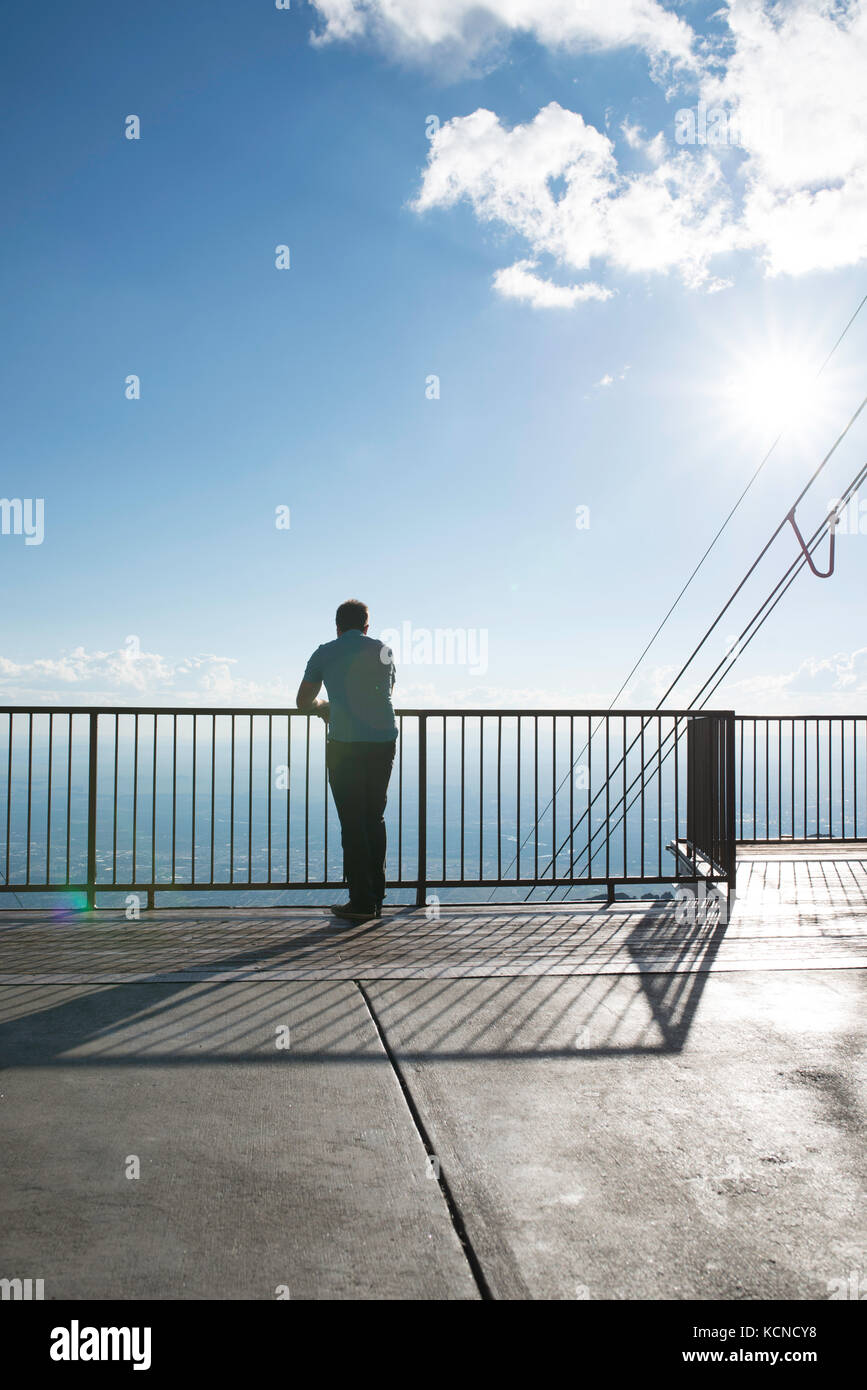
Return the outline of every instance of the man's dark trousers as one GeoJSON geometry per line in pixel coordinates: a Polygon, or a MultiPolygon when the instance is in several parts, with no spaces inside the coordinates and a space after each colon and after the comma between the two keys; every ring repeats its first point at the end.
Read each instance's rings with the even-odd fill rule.
{"type": "Polygon", "coordinates": [[[329,740],[327,746],[327,762],[329,781],[340,821],[345,872],[351,906],[360,911],[376,911],[385,895],[386,832],[384,818],[388,785],[395,755],[396,741],[343,743],[329,740]]]}

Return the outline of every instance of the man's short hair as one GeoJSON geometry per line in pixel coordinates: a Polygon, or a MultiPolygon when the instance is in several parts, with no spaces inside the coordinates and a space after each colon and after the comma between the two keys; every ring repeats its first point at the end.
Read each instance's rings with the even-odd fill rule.
{"type": "Polygon", "coordinates": [[[349,600],[342,603],[336,611],[336,627],[341,632],[352,630],[362,631],[369,622],[369,613],[367,605],[357,600],[349,600]]]}

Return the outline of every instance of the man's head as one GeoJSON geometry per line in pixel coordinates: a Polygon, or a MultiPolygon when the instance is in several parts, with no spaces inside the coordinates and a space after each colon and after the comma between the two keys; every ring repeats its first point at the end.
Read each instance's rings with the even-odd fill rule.
{"type": "Polygon", "coordinates": [[[338,608],[336,614],[336,627],[338,636],[350,630],[357,630],[367,634],[369,623],[369,612],[366,604],[357,600],[349,600],[342,603],[338,608]]]}

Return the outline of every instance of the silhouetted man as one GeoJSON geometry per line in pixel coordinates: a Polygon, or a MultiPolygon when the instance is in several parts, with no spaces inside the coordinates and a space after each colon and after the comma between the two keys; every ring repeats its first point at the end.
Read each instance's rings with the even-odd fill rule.
{"type": "Polygon", "coordinates": [[[340,604],[336,614],[337,639],[320,646],[309,660],[295,700],[299,709],[313,711],[329,723],[326,752],[328,777],[341,825],[345,875],[349,892],[349,902],[332,908],[336,916],[362,922],[379,916],[385,892],[386,833],[384,819],[388,784],[395,754],[397,728],[391,701],[395,670],[389,647],[367,636],[370,616],[366,605],[354,599],[340,604]],[[324,681],[329,700],[315,699],[324,681]]]}

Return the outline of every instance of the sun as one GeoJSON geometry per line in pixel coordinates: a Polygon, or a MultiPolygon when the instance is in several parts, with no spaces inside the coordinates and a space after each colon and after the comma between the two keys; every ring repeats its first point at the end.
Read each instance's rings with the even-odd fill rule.
{"type": "Polygon", "coordinates": [[[820,371],[821,364],[796,349],[779,349],[740,356],[722,382],[720,403],[733,432],[765,439],[769,444],[781,433],[822,427],[831,413],[828,381],[820,371]]]}

